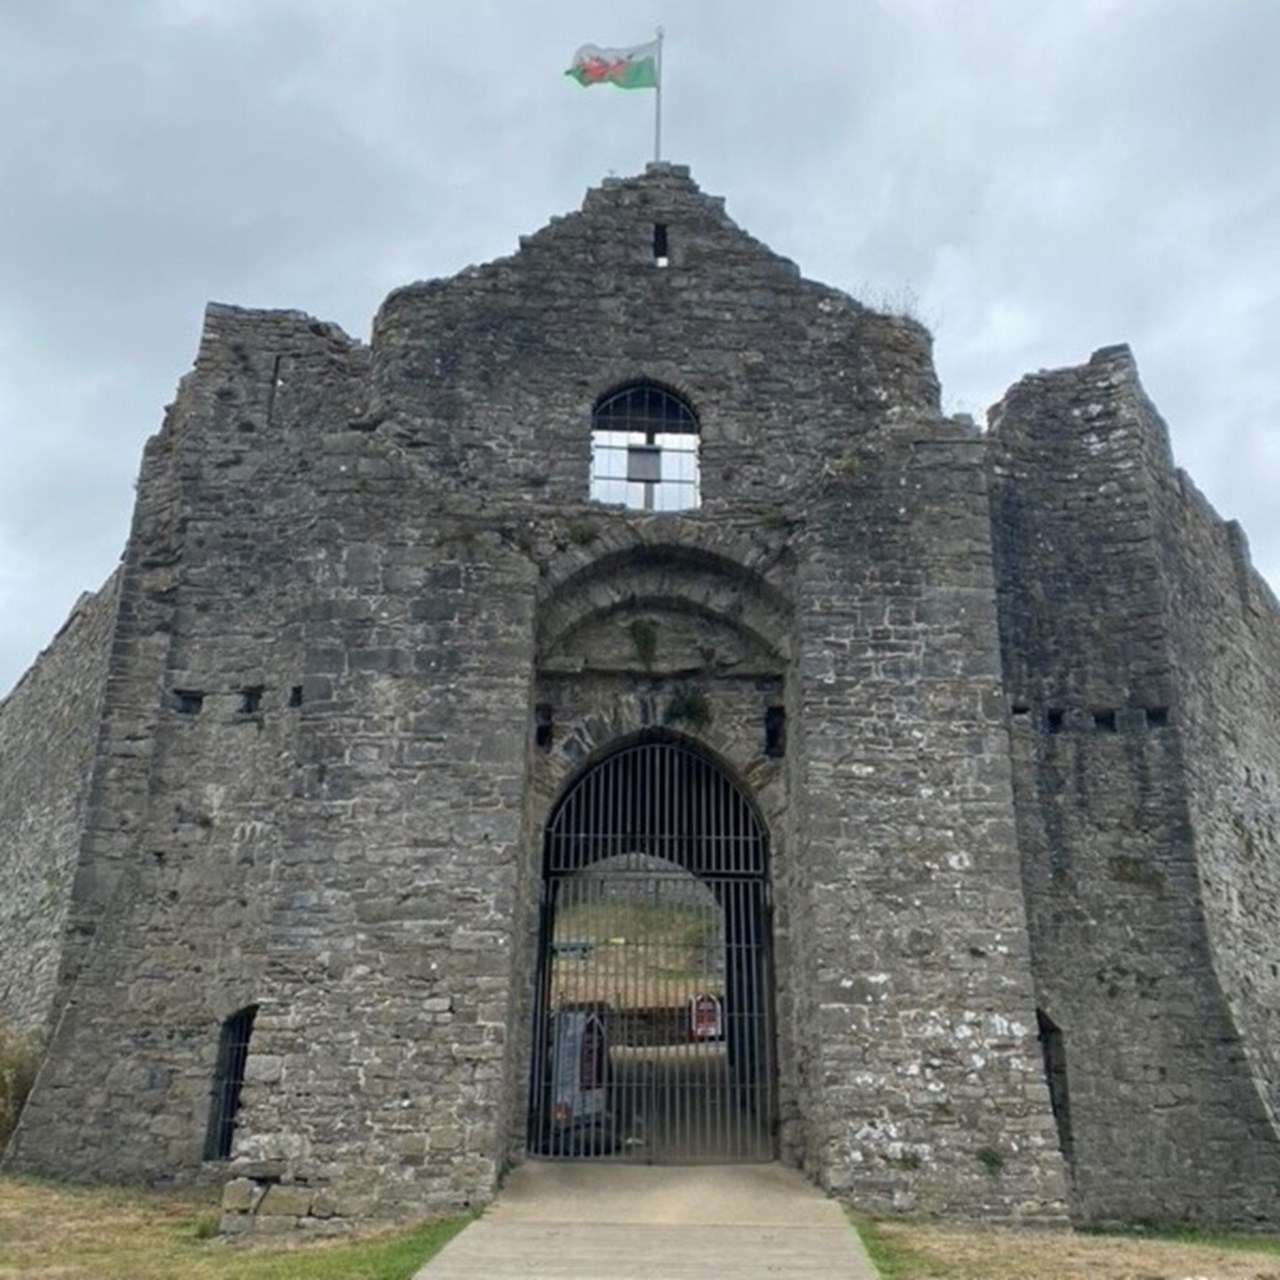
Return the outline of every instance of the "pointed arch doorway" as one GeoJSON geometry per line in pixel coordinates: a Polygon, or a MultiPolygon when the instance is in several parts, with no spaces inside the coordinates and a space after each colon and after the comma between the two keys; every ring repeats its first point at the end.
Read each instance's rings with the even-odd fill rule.
{"type": "Polygon", "coordinates": [[[749,797],[716,763],[681,740],[656,736],[623,747],[578,776],[555,806],[544,832],[538,986],[535,1000],[528,1143],[531,1154],[564,1158],[605,1158],[662,1163],[737,1162],[774,1159],[776,1098],[767,833],[749,797]]]}

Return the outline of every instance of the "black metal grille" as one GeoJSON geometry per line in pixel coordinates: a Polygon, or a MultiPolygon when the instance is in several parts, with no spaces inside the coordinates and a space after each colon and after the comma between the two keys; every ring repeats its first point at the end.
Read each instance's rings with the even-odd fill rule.
{"type": "Polygon", "coordinates": [[[589,488],[591,500],[639,509],[669,511],[696,509],[699,505],[699,427],[695,412],[682,398],[653,384],[640,383],[623,387],[600,399],[593,412],[591,473],[589,488]]]}
{"type": "Polygon", "coordinates": [[[637,384],[616,391],[599,402],[594,410],[593,423],[594,427],[617,431],[642,431],[651,437],[657,433],[698,432],[698,420],[691,407],[679,397],[661,387],[650,384],[637,384]]]}
{"type": "Polygon", "coordinates": [[[206,1135],[204,1157],[208,1160],[228,1159],[231,1153],[251,1034],[257,1010],[256,1004],[240,1010],[227,1019],[222,1025],[206,1135]]]}
{"type": "Polygon", "coordinates": [[[563,798],[545,832],[542,938],[529,1124],[529,1150],[547,1156],[629,1159],[663,1163],[768,1160],[774,1157],[774,1085],[766,836],[749,800],[717,766],[681,743],[653,740],[623,749],[584,775],[563,798]]]}

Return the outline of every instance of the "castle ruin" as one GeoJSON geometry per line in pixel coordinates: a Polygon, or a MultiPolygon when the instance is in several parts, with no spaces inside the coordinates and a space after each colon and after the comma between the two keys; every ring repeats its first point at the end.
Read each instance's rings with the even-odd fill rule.
{"type": "Polygon", "coordinates": [[[1172,1219],[1248,1227],[1280,1226],[1280,619],[1237,526],[1222,522],[1180,470],[1125,347],[1022,380],[993,411],[986,435],[942,414],[927,331],[812,281],[737,227],[680,166],[605,183],[502,260],[391,294],[366,345],[300,313],[209,306],[195,365],[146,450],[125,558],[0,706],[0,1019],[39,1038],[43,1060],[4,1167],[69,1179],[222,1181],[226,1229],[335,1226],[484,1202],[509,1164],[524,1159],[781,1159],[862,1208],[1031,1222],[1172,1219]]]}

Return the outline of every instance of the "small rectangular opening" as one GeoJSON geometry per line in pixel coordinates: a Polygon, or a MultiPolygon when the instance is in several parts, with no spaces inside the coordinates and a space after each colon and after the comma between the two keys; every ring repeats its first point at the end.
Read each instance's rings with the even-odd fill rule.
{"type": "Polygon", "coordinates": [[[1109,709],[1093,711],[1093,723],[1095,731],[1105,733],[1115,733],[1117,729],[1117,720],[1116,711],[1109,709]]]}
{"type": "Polygon", "coordinates": [[[199,714],[202,710],[204,695],[202,691],[183,689],[174,689],[172,693],[173,707],[179,714],[193,716],[199,714]]]}
{"type": "Polygon", "coordinates": [[[785,755],[786,745],[786,715],[785,708],[781,706],[771,706],[766,709],[765,718],[765,756],[772,758],[780,758],[785,755]]]}
{"type": "Polygon", "coordinates": [[[1064,726],[1065,714],[1063,710],[1054,708],[1046,711],[1046,725],[1047,731],[1051,734],[1056,734],[1062,732],[1064,726]]]}
{"type": "Polygon", "coordinates": [[[288,705],[291,709],[303,706],[303,685],[293,685],[290,690],[288,700],[288,705]]]}
{"type": "Polygon", "coordinates": [[[662,477],[661,450],[658,446],[634,444],[627,447],[627,482],[660,484],[662,477]]]}
{"type": "Polygon", "coordinates": [[[1014,703],[1011,708],[1011,713],[1015,716],[1024,716],[1029,714],[1031,708],[1027,705],[1018,703],[1014,703]]]}
{"type": "Polygon", "coordinates": [[[535,707],[535,744],[539,750],[547,750],[551,747],[553,732],[553,710],[551,704],[541,703],[535,707]]]}
{"type": "Polygon", "coordinates": [[[655,265],[661,268],[669,266],[669,251],[668,228],[666,224],[660,223],[655,223],[653,229],[653,254],[655,265]]]}
{"type": "Polygon", "coordinates": [[[1168,722],[1168,709],[1164,707],[1145,708],[1146,725],[1150,729],[1166,728],[1168,722]]]}
{"type": "Polygon", "coordinates": [[[256,714],[260,712],[264,687],[260,686],[245,687],[241,690],[239,710],[241,714],[256,714]]]}

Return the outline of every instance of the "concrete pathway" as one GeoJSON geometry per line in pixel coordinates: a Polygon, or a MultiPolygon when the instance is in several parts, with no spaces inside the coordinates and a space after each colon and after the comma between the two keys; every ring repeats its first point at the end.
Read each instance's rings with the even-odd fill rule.
{"type": "Polygon", "coordinates": [[[877,1274],[841,1208],[796,1172],[775,1164],[683,1167],[612,1165],[593,1162],[528,1162],[513,1171],[493,1205],[416,1274],[415,1280],[694,1280],[722,1277],[734,1280],[875,1280],[877,1274]]]}

